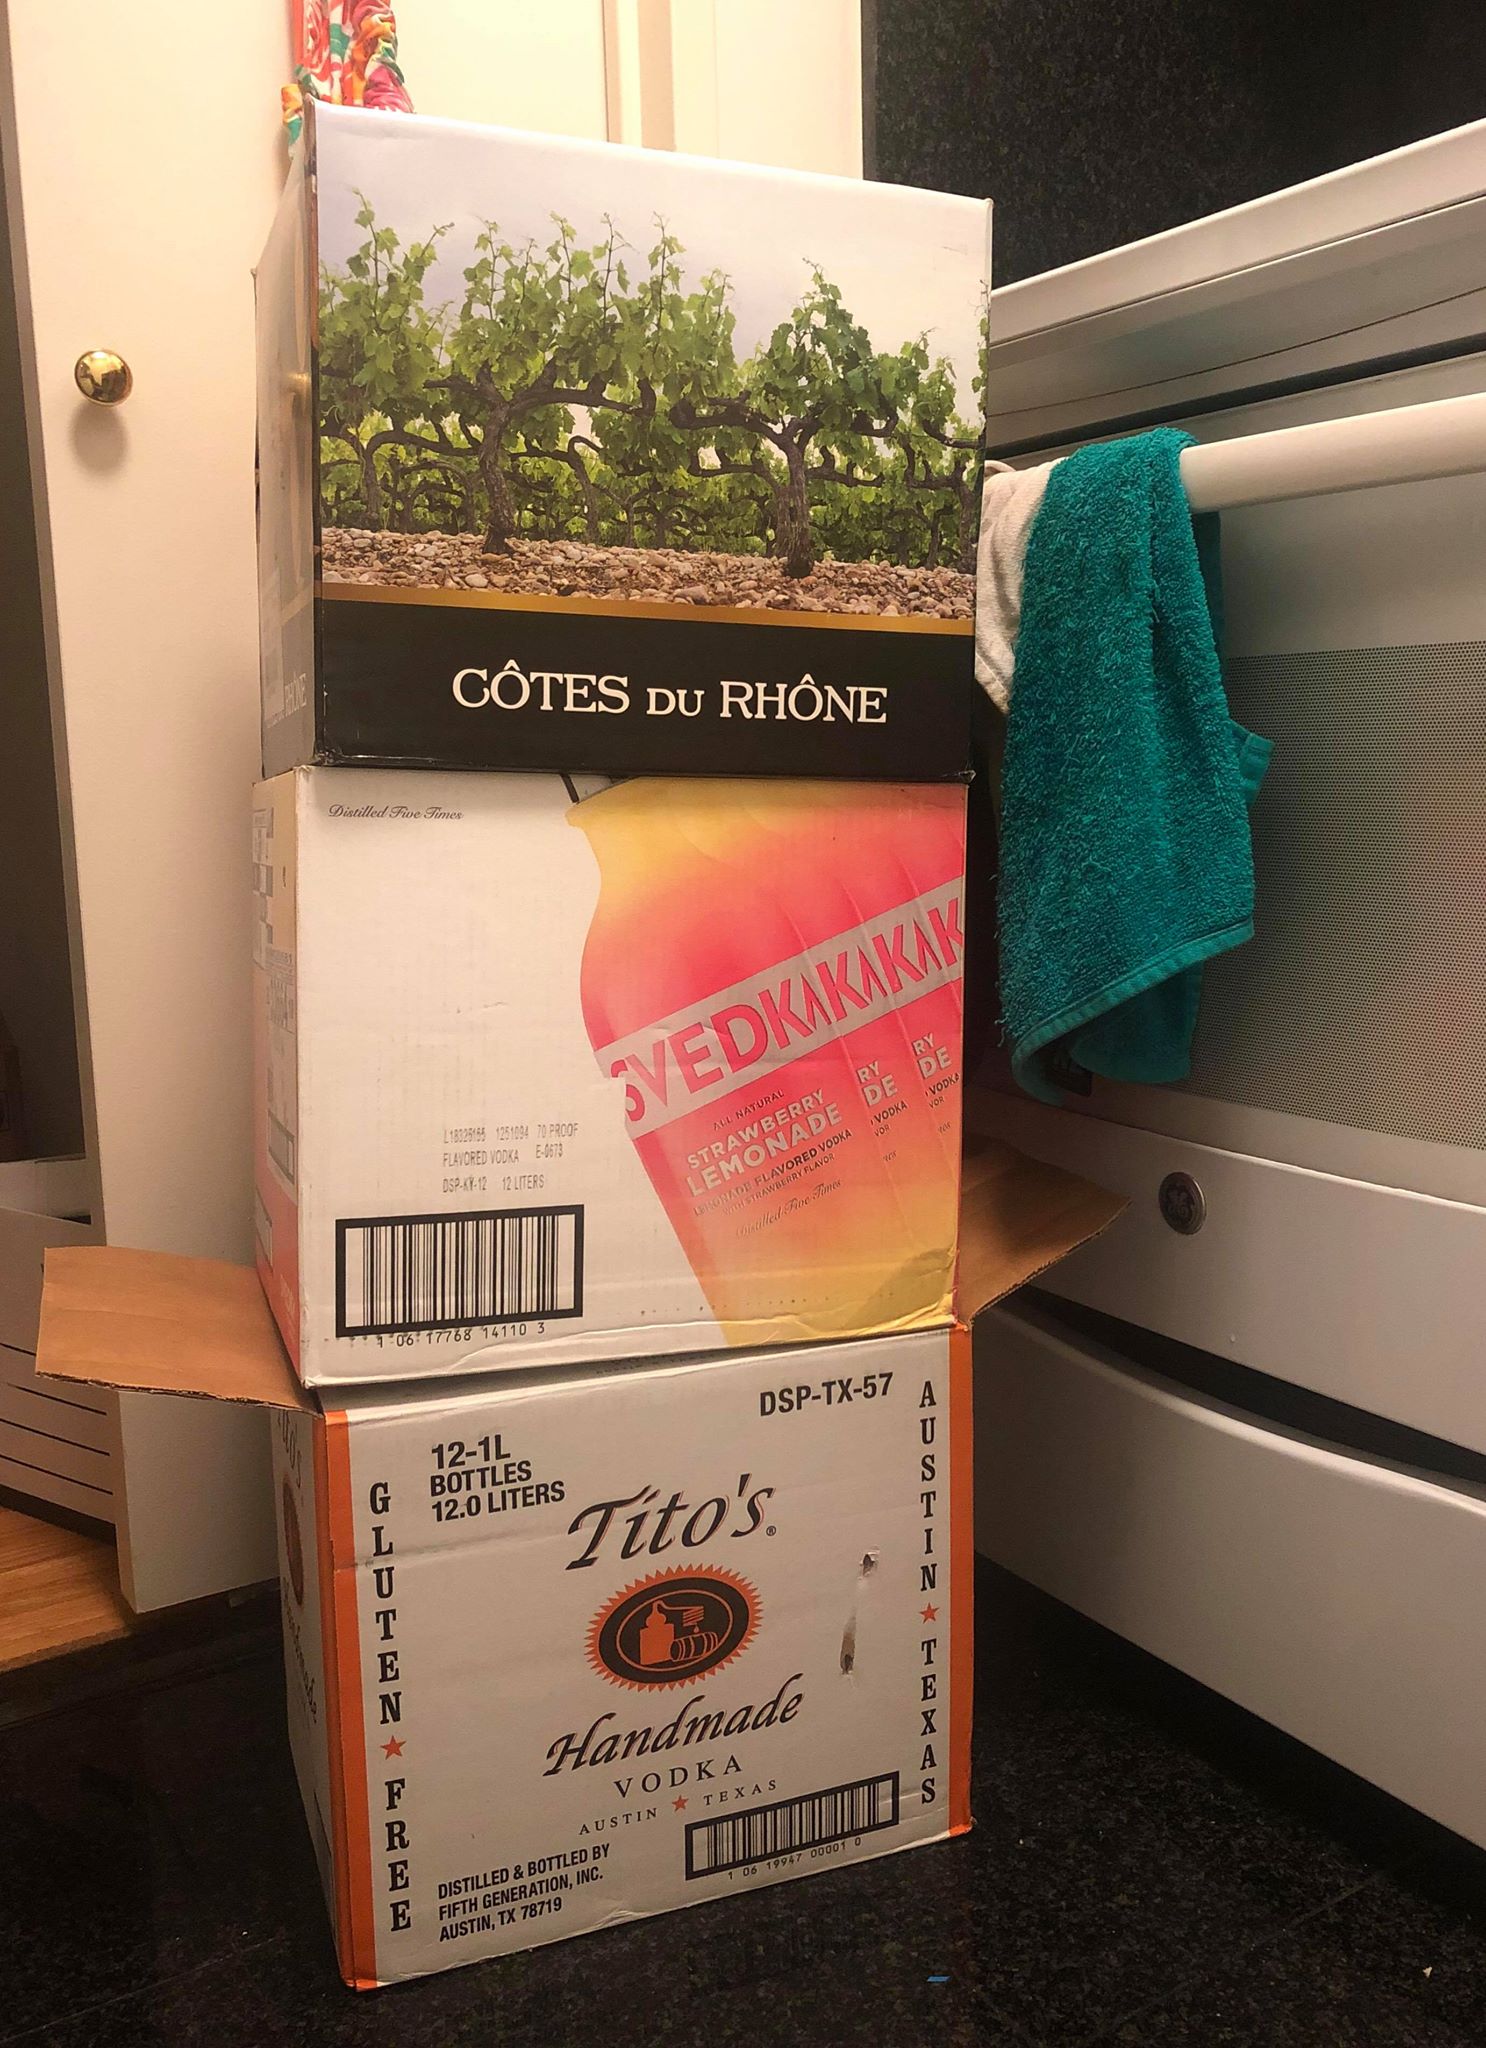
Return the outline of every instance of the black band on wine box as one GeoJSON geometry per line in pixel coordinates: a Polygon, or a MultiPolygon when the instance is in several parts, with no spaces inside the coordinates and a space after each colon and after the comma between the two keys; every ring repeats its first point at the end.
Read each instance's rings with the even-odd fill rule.
{"type": "Polygon", "coordinates": [[[705,610],[690,616],[637,616],[627,607],[532,609],[430,601],[446,594],[331,588],[320,599],[318,688],[307,758],[290,743],[278,759],[275,732],[266,734],[269,773],[300,761],[545,771],[570,769],[622,776],[646,773],[785,775],[931,781],[962,777],[968,765],[972,643],[959,631],[843,629],[840,621],[705,610]]]}

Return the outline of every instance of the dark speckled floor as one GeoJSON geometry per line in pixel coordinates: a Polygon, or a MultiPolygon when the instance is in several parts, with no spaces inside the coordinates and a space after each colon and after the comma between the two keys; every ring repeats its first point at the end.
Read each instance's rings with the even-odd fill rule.
{"type": "Polygon", "coordinates": [[[0,2040],[70,2048],[320,2048],[608,2043],[620,2048],[806,2048],[1110,2043],[1215,2048],[1453,2048],[1486,2041],[1486,1859],[1116,1640],[985,1567],[981,1587],[976,1830],[968,1839],[371,1995],[353,1996],[338,1981],[281,1730],[277,1648],[265,1617],[212,1646],[93,1663],[0,1703],[0,1940],[0,2040]]]}

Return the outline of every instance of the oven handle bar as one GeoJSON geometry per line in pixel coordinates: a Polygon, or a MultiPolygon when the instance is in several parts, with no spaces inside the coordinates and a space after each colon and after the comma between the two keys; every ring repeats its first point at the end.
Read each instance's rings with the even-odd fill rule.
{"type": "Polygon", "coordinates": [[[1213,511],[1486,471],[1486,393],[1477,393],[1224,440],[1185,449],[1180,460],[1182,477],[1193,511],[1213,511]]]}

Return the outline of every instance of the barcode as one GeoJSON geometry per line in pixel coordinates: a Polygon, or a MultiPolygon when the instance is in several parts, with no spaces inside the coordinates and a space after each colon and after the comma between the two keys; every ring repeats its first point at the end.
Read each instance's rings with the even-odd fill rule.
{"type": "Polygon", "coordinates": [[[337,1334],[343,1336],[403,1333],[544,1318],[576,1317],[582,1314],[583,1212],[582,1205],[496,1212],[342,1220],[337,1223],[337,1334]]]}
{"type": "Polygon", "coordinates": [[[899,1819],[899,1775],[895,1772],[786,1801],[688,1825],[686,1832],[686,1878],[706,1877],[778,1856],[896,1825],[899,1819]]]}

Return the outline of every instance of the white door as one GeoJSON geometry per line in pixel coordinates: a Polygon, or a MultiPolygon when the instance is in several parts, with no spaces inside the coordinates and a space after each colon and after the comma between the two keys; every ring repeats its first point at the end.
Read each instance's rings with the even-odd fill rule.
{"type": "MultiPolygon", "coordinates": [[[[13,0],[8,9],[10,76],[5,121],[6,191],[16,265],[63,805],[70,818],[88,1149],[99,1176],[104,1233],[118,1243],[244,1259],[250,1256],[246,817],[258,748],[253,522],[252,269],[282,177],[275,102],[288,65],[288,15],[282,4],[239,9],[220,48],[202,49],[200,11],[181,0],[150,0],[120,37],[80,35],[75,17],[40,0],[13,0]],[[134,372],[133,394],[119,407],[88,405],[73,383],[75,358],[97,346],[119,351],[134,372]]],[[[131,1395],[120,1402],[117,1512],[123,1585],[136,1607],[153,1608],[267,1576],[274,1568],[263,1419],[203,1403],[131,1395]]]]}
{"type": "MultiPolygon", "coordinates": [[[[110,1242],[245,1260],[251,1256],[247,806],[259,750],[253,529],[252,273],[285,171],[277,101],[291,61],[286,0],[261,0],[205,27],[196,0],[148,0],[119,35],[80,34],[77,16],[44,0],[8,0],[8,77],[0,94],[7,210],[14,240],[59,763],[70,856],[88,1140],[110,1242]],[[73,383],[76,357],[94,347],[118,351],[133,370],[133,393],[117,408],[88,404],[73,383]]],[[[808,27],[772,3],[742,53],[720,0],[684,12],[628,0],[572,0],[537,14],[513,0],[398,0],[403,60],[421,111],[634,140],[638,108],[651,141],[790,161],[784,137],[822,135],[818,102],[832,98],[833,169],[860,170],[859,48],[854,0],[821,0],[808,27]],[[769,104],[768,136],[720,118],[744,55],[769,104]],[[780,61],[804,37],[833,75],[828,93],[814,64],[780,61]]],[[[125,1592],[141,1610],[270,1576],[274,1566],[263,1421],[204,1402],[131,1395],[120,1402],[118,1530],[125,1592]]]]}

